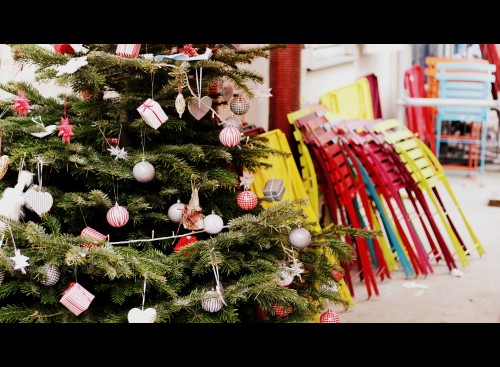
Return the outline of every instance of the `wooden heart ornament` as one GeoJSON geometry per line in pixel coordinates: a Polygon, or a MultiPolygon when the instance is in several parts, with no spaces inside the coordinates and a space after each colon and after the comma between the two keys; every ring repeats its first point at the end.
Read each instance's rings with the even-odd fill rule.
{"type": "Polygon", "coordinates": [[[37,213],[40,216],[50,210],[53,204],[53,198],[51,194],[47,192],[38,191],[35,189],[31,189],[26,192],[25,206],[37,213]]]}
{"type": "Polygon", "coordinates": [[[156,319],[157,314],[155,309],[153,308],[148,308],[144,310],[142,310],[138,308],[132,308],[128,313],[128,322],[131,323],[154,323],[156,319]]]}
{"type": "Polygon", "coordinates": [[[192,116],[199,120],[209,111],[212,105],[212,100],[209,96],[205,96],[200,99],[196,98],[191,99],[188,103],[188,109],[192,116]]]}

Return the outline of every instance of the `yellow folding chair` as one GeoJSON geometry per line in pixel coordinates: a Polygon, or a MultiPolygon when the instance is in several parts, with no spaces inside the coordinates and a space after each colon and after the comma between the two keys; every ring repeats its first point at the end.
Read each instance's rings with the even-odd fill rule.
{"type": "Polygon", "coordinates": [[[467,255],[471,253],[471,249],[467,249],[463,241],[451,219],[450,212],[446,209],[437,189],[439,184],[443,184],[448,194],[456,208],[473,242],[472,248],[475,248],[480,256],[485,252],[476,235],[469,223],[456,198],[442,166],[428,146],[419,139],[405,126],[398,119],[390,119],[379,122],[373,123],[373,131],[383,135],[387,143],[391,144],[399,155],[420,188],[426,193],[435,207],[443,225],[451,240],[461,264],[464,267],[470,263],[467,255]]]}

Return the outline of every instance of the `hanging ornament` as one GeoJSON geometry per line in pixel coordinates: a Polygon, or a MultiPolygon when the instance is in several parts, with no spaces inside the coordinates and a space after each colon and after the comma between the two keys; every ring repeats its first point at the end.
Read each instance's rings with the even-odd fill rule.
{"type": "Polygon", "coordinates": [[[218,86],[218,91],[222,98],[225,102],[229,102],[233,96],[234,90],[230,82],[225,79],[221,79],[218,86]]]}
{"type": "Polygon", "coordinates": [[[232,116],[225,119],[224,126],[232,126],[239,130],[241,133],[243,130],[243,121],[240,119],[236,117],[232,116]]]}
{"type": "Polygon", "coordinates": [[[243,115],[249,111],[250,105],[246,98],[241,95],[235,95],[231,100],[230,104],[230,108],[233,113],[237,115],[243,115]]]}
{"type": "Polygon", "coordinates": [[[223,128],[219,134],[219,139],[224,146],[229,147],[234,147],[239,145],[241,140],[241,135],[240,131],[236,128],[232,126],[227,126],[223,128]]]}
{"type": "Polygon", "coordinates": [[[53,44],[54,50],[56,54],[74,54],[75,50],[73,48],[70,44],[53,44]]]}
{"type": "MultiPolygon", "coordinates": [[[[187,235],[180,238],[177,243],[173,249],[174,252],[179,252],[182,248],[191,244],[197,241],[197,239],[196,237],[191,235],[187,235]]],[[[189,252],[187,252],[183,254],[186,256],[188,256],[189,252]]]]}
{"type": "Polygon", "coordinates": [[[330,292],[334,293],[338,292],[338,288],[337,283],[333,280],[329,280],[328,282],[324,283],[323,283],[319,286],[319,290],[327,292],[330,292]]]}
{"type": "Polygon", "coordinates": [[[244,210],[250,210],[254,209],[257,205],[258,203],[258,199],[257,195],[253,192],[249,190],[245,190],[245,191],[240,192],[237,197],[237,203],[240,208],[244,210]]]}
{"type": "Polygon", "coordinates": [[[243,186],[243,189],[249,189],[251,185],[254,181],[253,179],[253,175],[249,172],[247,170],[243,170],[242,175],[241,177],[240,175],[240,186],[243,186]]]}
{"type": "Polygon", "coordinates": [[[157,61],[162,61],[165,59],[181,60],[185,61],[189,61],[208,60],[211,56],[213,52],[212,49],[211,49],[207,47],[204,53],[204,54],[199,55],[197,54],[193,56],[190,56],[185,53],[181,52],[175,54],[169,55],[158,55],[153,58],[157,61]]]}
{"type": "Polygon", "coordinates": [[[176,203],[171,205],[168,210],[168,214],[167,214],[170,220],[174,223],[180,223],[182,218],[182,216],[185,206],[185,204],[181,203],[182,202],[178,199],[176,203]]]}
{"type": "Polygon", "coordinates": [[[154,308],[150,308],[144,309],[145,302],[146,286],[146,276],[144,280],[142,292],[143,297],[142,301],[142,305],[141,309],[137,308],[134,308],[129,311],[127,317],[129,323],[154,323],[156,320],[157,313],[154,308]]]}
{"type": "Polygon", "coordinates": [[[58,126],[59,131],[58,136],[62,136],[62,142],[65,143],[70,143],[70,137],[74,135],[73,128],[74,130],[74,125],[70,124],[69,123],[69,118],[67,117],[62,117],[61,120],[61,125],[58,126]]]}
{"type": "Polygon", "coordinates": [[[324,312],[323,312],[320,317],[320,323],[340,323],[340,319],[338,315],[334,312],[332,310],[328,310],[324,312]]]}
{"type": "Polygon", "coordinates": [[[138,308],[133,308],[128,312],[127,319],[129,323],[153,323],[156,321],[157,313],[155,309],[153,308],[148,308],[143,310],[138,308]]]}
{"type": "Polygon", "coordinates": [[[87,309],[95,297],[95,296],[79,284],[75,282],[73,282],[66,291],[63,292],[63,295],[59,302],[67,308],[74,314],[77,316],[87,309]]]}
{"type": "Polygon", "coordinates": [[[155,170],[154,166],[143,158],[143,160],[135,165],[133,169],[133,175],[136,180],[140,182],[145,183],[149,182],[153,180],[155,176],[155,170]]]}
{"type": "Polygon", "coordinates": [[[252,89],[252,93],[253,93],[255,98],[267,98],[272,97],[272,96],[271,92],[270,94],[271,88],[267,88],[265,85],[261,84],[258,84],[252,89]]]}
{"type": "Polygon", "coordinates": [[[43,162],[40,158],[37,164],[37,168],[38,184],[31,187],[26,193],[25,206],[31,210],[35,212],[40,216],[48,212],[51,208],[53,204],[53,199],[52,195],[48,192],[42,190],[43,166],[43,162]]]}
{"type": "Polygon", "coordinates": [[[284,264],[283,263],[277,273],[279,279],[278,284],[283,287],[287,287],[293,282],[294,278],[293,274],[291,273],[289,268],[284,264]]]}
{"type": "Polygon", "coordinates": [[[186,105],[186,102],[184,97],[180,90],[179,91],[175,101],[175,106],[176,110],[179,115],[179,118],[182,118],[182,114],[184,113],[186,105]]]}
{"type": "Polygon", "coordinates": [[[0,271],[0,285],[2,284],[5,276],[5,271],[1,270],[0,271]]]}
{"type": "Polygon", "coordinates": [[[277,201],[281,200],[283,196],[285,191],[285,187],[283,181],[284,180],[273,178],[267,180],[263,190],[263,194],[266,201],[277,201]]]}
{"type": "Polygon", "coordinates": [[[0,180],[4,177],[7,171],[9,162],[9,156],[5,155],[1,155],[1,141],[2,143],[1,134],[0,137],[0,180]]]}
{"type": "Polygon", "coordinates": [[[43,129],[43,131],[34,133],[29,133],[32,135],[36,137],[41,138],[45,137],[53,133],[57,130],[57,125],[53,125],[45,126],[43,122],[42,121],[42,117],[38,115],[38,119],[34,117],[32,117],[32,121],[39,126],[39,127],[43,129]]]}
{"type": "Polygon", "coordinates": [[[196,48],[192,47],[192,44],[188,44],[178,49],[179,52],[184,54],[190,57],[197,56],[198,54],[197,52],[199,48],[196,48]]]}
{"type": "Polygon", "coordinates": [[[289,240],[292,245],[293,246],[298,249],[302,249],[306,247],[310,244],[311,240],[311,235],[309,231],[304,228],[300,227],[293,230],[289,233],[289,240]]]}
{"type": "MultiPolygon", "coordinates": [[[[98,240],[99,241],[104,241],[109,237],[97,231],[92,228],[87,226],[87,227],[82,230],[80,234],[80,237],[85,237],[98,240]]],[[[81,244],[81,245],[90,249],[95,246],[100,246],[100,244],[82,243],[81,244]]]]}
{"type": "Polygon", "coordinates": [[[53,204],[53,199],[52,195],[48,192],[43,192],[39,186],[35,185],[30,188],[30,189],[26,191],[25,206],[29,209],[41,216],[45,213],[49,212],[53,204]]]}
{"type": "Polygon", "coordinates": [[[14,99],[14,103],[11,107],[12,109],[20,115],[26,116],[30,109],[30,105],[29,104],[30,100],[26,98],[26,94],[24,91],[20,90],[19,92],[18,90],[18,96],[14,99]]]}
{"type": "Polygon", "coordinates": [[[122,227],[127,224],[127,223],[129,219],[129,213],[126,208],[125,208],[117,203],[115,203],[115,206],[109,209],[106,215],[106,218],[109,224],[114,227],[122,227]]]}
{"type": "Polygon", "coordinates": [[[332,277],[338,282],[339,282],[344,278],[344,274],[343,274],[339,271],[335,269],[331,270],[332,277]]]}
{"type": "Polygon", "coordinates": [[[191,184],[192,192],[190,200],[188,204],[184,208],[182,216],[181,221],[185,229],[192,230],[200,230],[204,228],[204,216],[202,213],[202,209],[200,206],[198,191],[193,182],[191,184]]]}
{"type": "MultiPolygon", "coordinates": [[[[19,221],[24,215],[22,208],[25,204],[26,199],[24,189],[30,186],[32,182],[33,178],[33,173],[21,169],[18,175],[18,180],[16,185],[12,188],[6,188],[2,195],[0,199],[0,215],[1,215],[15,221],[19,221]]],[[[23,163],[21,163],[22,168],[23,163]]]]}
{"type": "Polygon", "coordinates": [[[140,107],[137,108],[137,110],[148,125],[157,130],[162,124],[168,120],[168,117],[163,110],[160,104],[154,100],[149,98],[144,102],[142,103],[140,107]]]}
{"type": "Polygon", "coordinates": [[[209,233],[210,234],[215,234],[220,232],[223,228],[224,224],[222,218],[213,211],[212,212],[211,214],[206,216],[204,220],[204,226],[205,232],[209,233]]]}
{"type": "Polygon", "coordinates": [[[115,144],[117,146],[119,145],[120,139],[119,137],[113,137],[111,138],[106,138],[106,141],[110,143],[115,144]]]}
{"type": "Polygon", "coordinates": [[[203,297],[202,302],[202,307],[205,311],[213,313],[218,312],[223,306],[223,301],[220,296],[220,295],[216,290],[212,289],[212,290],[206,292],[203,297]]]}
{"type": "Polygon", "coordinates": [[[56,266],[53,264],[45,264],[39,269],[42,273],[42,280],[40,280],[40,283],[44,285],[49,286],[55,285],[58,281],[60,277],[60,273],[56,266]]]}
{"type": "Polygon", "coordinates": [[[21,254],[19,249],[15,249],[15,256],[9,258],[14,262],[14,270],[16,270],[20,269],[23,274],[26,274],[26,270],[24,268],[30,264],[26,261],[30,258],[21,254]]]}
{"type": "Polygon", "coordinates": [[[139,52],[140,52],[141,44],[119,44],[117,45],[116,54],[119,56],[129,58],[138,58],[139,52]]]}
{"type": "Polygon", "coordinates": [[[289,315],[293,310],[292,306],[290,305],[286,308],[276,303],[272,305],[272,309],[276,315],[276,316],[281,317],[285,317],[289,315]]]}
{"type": "Polygon", "coordinates": [[[201,98],[195,97],[189,100],[188,105],[188,109],[191,114],[195,119],[199,120],[209,112],[212,106],[212,100],[209,96],[205,96],[201,98]]]}

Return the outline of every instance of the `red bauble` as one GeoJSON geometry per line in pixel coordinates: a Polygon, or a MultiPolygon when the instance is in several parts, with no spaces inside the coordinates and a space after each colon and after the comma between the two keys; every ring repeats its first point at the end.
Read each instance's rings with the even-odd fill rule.
{"type": "Polygon", "coordinates": [[[320,317],[320,323],[340,323],[340,319],[338,315],[334,312],[330,310],[326,310],[328,311],[323,312],[320,317]]]}
{"type": "Polygon", "coordinates": [[[74,54],[75,52],[73,48],[70,44],[53,44],[54,49],[55,53],[60,54],[74,54]]]}
{"type": "Polygon", "coordinates": [[[285,317],[291,313],[292,311],[293,310],[291,305],[289,305],[286,309],[282,306],[278,304],[273,304],[272,308],[277,317],[285,317]]]}
{"type": "Polygon", "coordinates": [[[225,126],[221,131],[219,135],[219,138],[221,142],[224,146],[231,147],[239,146],[241,138],[241,134],[239,130],[233,126],[225,126]]]}
{"type": "Polygon", "coordinates": [[[106,217],[107,220],[110,225],[114,227],[121,227],[125,225],[128,221],[129,219],[129,214],[126,208],[125,208],[121,206],[116,203],[115,206],[108,210],[106,217]]]}
{"type": "Polygon", "coordinates": [[[336,270],[331,270],[331,273],[335,280],[337,281],[341,281],[344,277],[344,276],[340,271],[336,270]]]}
{"type": "Polygon", "coordinates": [[[239,95],[232,97],[230,104],[230,108],[233,113],[237,115],[243,115],[249,111],[250,105],[248,101],[243,96],[239,95]]]}
{"type": "MultiPolygon", "coordinates": [[[[194,236],[187,235],[189,236],[185,236],[181,237],[173,249],[174,252],[178,252],[184,247],[197,241],[197,238],[194,236]]],[[[188,256],[189,252],[185,252],[184,256],[188,256]]]]}
{"type": "Polygon", "coordinates": [[[258,202],[258,198],[254,192],[247,190],[240,192],[237,197],[237,203],[240,208],[244,210],[251,210],[255,208],[257,206],[258,202]]]}

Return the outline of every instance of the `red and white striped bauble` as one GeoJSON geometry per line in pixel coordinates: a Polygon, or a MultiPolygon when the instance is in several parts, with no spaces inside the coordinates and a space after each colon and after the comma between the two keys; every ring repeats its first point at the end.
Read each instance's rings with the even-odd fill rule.
{"type": "Polygon", "coordinates": [[[44,276],[40,283],[47,286],[51,286],[57,283],[60,277],[60,273],[56,266],[52,264],[45,264],[40,268],[41,272],[43,272],[44,276]]]}
{"type": "Polygon", "coordinates": [[[125,208],[121,206],[117,203],[115,203],[115,206],[108,210],[106,217],[107,220],[110,225],[114,227],[121,227],[128,223],[129,217],[129,213],[126,208],[125,208]]]}
{"type": "Polygon", "coordinates": [[[320,317],[320,323],[340,323],[340,319],[338,315],[334,312],[332,310],[328,310],[324,312],[323,312],[320,317]]]}
{"type": "Polygon", "coordinates": [[[246,98],[240,95],[235,95],[231,100],[230,104],[230,108],[233,113],[237,115],[243,115],[249,111],[250,105],[246,98]]]}
{"type": "Polygon", "coordinates": [[[203,297],[202,303],[202,307],[204,310],[212,313],[217,312],[223,307],[223,301],[219,293],[212,289],[212,290],[206,292],[203,297]]]}
{"type": "Polygon", "coordinates": [[[254,209],[257,206],[258,202],[258,198],[257,196],[254,192],[247,190],[240,192],[237,197],[237,203],[240,208],[244,210],[250,210],[254,209]]]}
{"type": "Polygon", "coordinates": [[[221,131],[219,135],[219,138],[221,142],[224,146],[231,147],[239,146],[241,138],[241,134],[239,130],[233,126],[225,126],[221,131]]]}
{"type": "MultiPolygon", "coordinates": [[[[82,237],[86,237],[96,239],[102,241],[106,240],[108,236],[105,235],[97,231],[90,227],[85,227],[81,232],[80,236],[82,237]]],[[[86,243],[81,243],[81,245],[90,249],[94,246],[99,246],[97,245],[86,243]]]]}
{"type": "Polygon", "coordinates": [[[293,309],[291,305],[288,306],[288,308],[286,308],[278,304],[273,304],[272,308],[277,317],[285,317],[289,315],[292,311],[293,309]]]}

